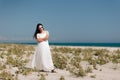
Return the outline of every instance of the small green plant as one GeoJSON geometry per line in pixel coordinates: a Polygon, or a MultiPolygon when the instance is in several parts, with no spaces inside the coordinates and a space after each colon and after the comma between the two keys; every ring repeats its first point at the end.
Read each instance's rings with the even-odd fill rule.
{"type": "Polygon", "coordinates": [[[54,54],[53,55],[53,62],[55,67],[61,69],[65,69],[67,64],[67,60],[66,57],[63,56],[63,55],[56,53],[54,54]]]}
{"type": "Polygon", "coordinates": [[[60,78],[60,80],[65,80],[64,76],[62,75],[60,78]]]}
{"type": "Polygon", "coordinates": [[[97,59],[93,59],[92,58],[88,59],[88,61],[92,66],[93,64],[93,68],[96,69],[97,69],[96,64],[97,66],[97,59]]]}
{"type": "Polygon", "coordinates": [[[86,67],[88,68],[84,71],[87,73],[92,73],[92,68],[90,67],[86,67]]]}
{"type": "Polygon", "coordinates": [[[112,62],[118,64],[116,63],[120,63],[120,50],[116,50],[118,51],[115,51],[112,57],[112,62]]]}
{"type": "Polygon", "coordinates": [[[2,58],[3,60],[4,56],[5,53],[1,52],[3,53],[0,53],[0,58],[2,58]]]}
{"type": "Polygon", "coordinates": [[[6,68],[6,65],[5,64],[1,64],[0,62],[0,70],[2,70],[6,68]]]}
{"type": "Polygon", "coordinates": [[[8,56],[10,57],[7,57],[7,64],[12,65],[15,67],[24,66],[25,66],[28,61],[29,60],[22,60],[22,57],[14,58],[12,56],[8,56]]]}
{"type": "Polygon", "coordinates": [[[39,80],[46,80],[45,76],[42,74],[41,73],[40,78],[39,80]]]}
{"type": "MultiPolygon", "coordinates": [[[[73,51],[73,49],[72,48],[62,47],[56,47],[52,50],[56,52],[67,53],[72,53],[73,51]]],[[[75,51],[75,50],[74,49],[74,51],[75,51]]]]}
{"type": "Polygon", "coordinates": [[[29,68],[27,68],[23,67],[18,69],[20,70],[15,73],[26,75],[27,75],[33,72],[33,69],[29,68]]]}
{"type": "Polygon", "coordinates": [[[72,73],[72,74],[77,76],[77,77],[81,76],[82,77],[86,76],[86,72],[85,71],[80,64],[80,62],[76,62],[75,60],[73,61],[71,61],[69,66],[68,67],[69,72],[72,73]]]}
{"type": "Polygon", "coordinates": [[[96,78],[96,75],[91,75],[90,77],[92,78],[96,78]]]}
{"type": "Polygon", "coordinates": [[[80,65],[79,68],[73,67],[71,68],[70,66],[68,70],[71,71],[69,72],[76,76],[79,77],[79,76],[83,77],[86,76],[85,70],[83,70],[83,69],[80,65]]]}
{"type": "Polygon", "coordinates": [[[12,75],[11,73],[6,71],[2,71],[0,74],[0,78],[3,80],[18,80],[16,76],[12,75]]]}

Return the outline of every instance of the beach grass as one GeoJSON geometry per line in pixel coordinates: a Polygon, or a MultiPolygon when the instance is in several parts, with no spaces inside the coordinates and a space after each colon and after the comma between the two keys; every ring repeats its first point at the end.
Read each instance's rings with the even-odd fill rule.
{"type": "MultiPolygon", "coordinates": [[[[50,46],[51,48],[51,52],[53,60],[53,61],[55,68],[68,71],[74,76],[79,77],[84,77],[88,75],[88,74],[93,72],[93,70],[98,70],[98,67],[99,66],[112,62],[112,63],[116,64],[120,63],[120,51],[119,49],[110,51],[111,50],[106,49],[94,48],[86,48],[74,47],[56,46],[50,46]]],[[[38,72],[40,71],[31,68],[27,68],[26,65],[26,64],[30,62],[31,58],[29,57],[33,56],[35,50],[35,46],[30,45],[14,44],[0,44],[0,79],[7,80],[18,80],[18,75],[29,75],[33,73],[40,74],[38,77],[39,80],[46,80],[46,76],[40,73],[38,72]],[[11,70],[15,69],[14,70],[14,71],[11,70]]],[[[61,77],[60,75],[60,80],[65,80],[65,78],[63,74],[61,77]]],[[[96,75],[91,75],[91,78],[96,78],[96,75]]],[[[113,69],[117,69],[117,65],[116,67],[113,67],[113,69]]],[[[102,71],[102,69],[101,69],[98,71],[102,71]]]]}
{"type": "Polygon", "coordinates": [[[92,72],[92,69],[96,69],[97,71],[97,65],[103,65],[110,62],[117,64],[120,63],[120,50],[116,50],[112,52],[108,51],[110,50],[105,49],[101,49],[87,48],[81,49],[83,48],[78,48],[62,47],[55,47],[53,50],[53,60],[55,65],[57,65],[56,67],[60,69],[65,69],[67,70],[74,75],[78,76],[77,77],[81,76],[82,77],[86,76],[87,74],[92,72]],[[90,64],[86,65],[86,68],[80,64],[83,61],[85,61],[90,64]],[[88,66],[90,65],[93,67],[88,66]]]}

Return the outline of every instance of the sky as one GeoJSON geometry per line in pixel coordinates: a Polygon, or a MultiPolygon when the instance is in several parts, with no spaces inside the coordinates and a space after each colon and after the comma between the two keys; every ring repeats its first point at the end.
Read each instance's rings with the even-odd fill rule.
{"type": "Polygon", "coordinates": [[[37,23],[42,23],[44,26],[45,30],[49,31],[50,36],[49,37],[49,42],[108,42],[106,43],[111,42],[119,43],[120,41],[120,0],[0,0],[0,42],[9,41],[35,41],[35,39],[33,39],[33,35],[35,31],[37,23]]]}

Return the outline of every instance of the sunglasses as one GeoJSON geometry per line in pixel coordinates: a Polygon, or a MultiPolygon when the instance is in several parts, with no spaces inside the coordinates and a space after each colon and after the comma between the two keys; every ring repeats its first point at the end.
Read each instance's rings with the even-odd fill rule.
{"type": "Polygon", "coordinates": [[[40,27],[40,29],[42,28],[44,27],[40,27]]]}

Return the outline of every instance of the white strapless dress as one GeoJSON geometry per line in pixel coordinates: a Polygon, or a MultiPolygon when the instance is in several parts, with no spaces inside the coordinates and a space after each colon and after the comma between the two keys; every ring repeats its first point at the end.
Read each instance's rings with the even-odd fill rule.
{"type": "MultiPolygon", "coordinates": [[[[54,69],[54,67],[51,54],[50,49],[48,42],[48,39],[47,41],[39,42],[37,46],[33,57],[32,64],[32,68],[35,68],[39,70],[50,71],[54,69]]],[[[42,34],[37,34],[37,38],[44,38],[46,35],[46,33],[42,34]]]]}

